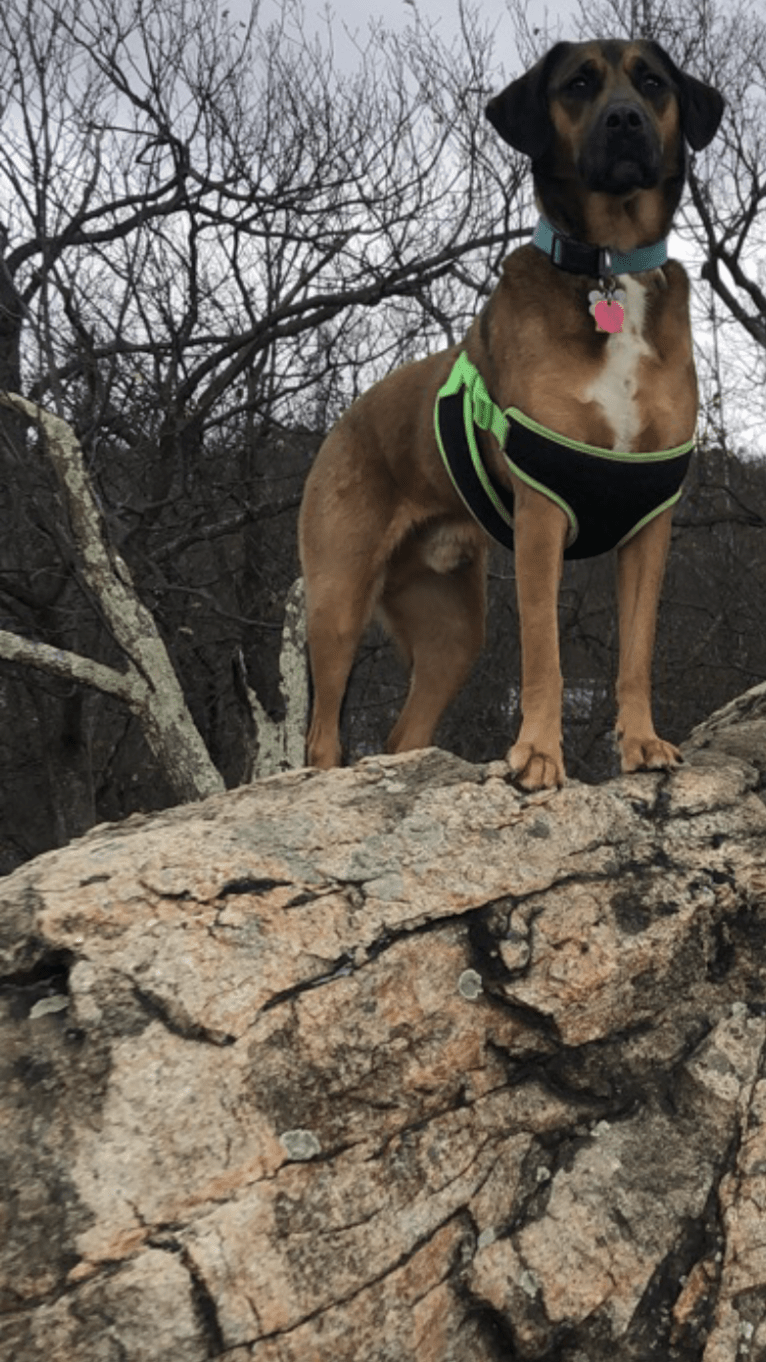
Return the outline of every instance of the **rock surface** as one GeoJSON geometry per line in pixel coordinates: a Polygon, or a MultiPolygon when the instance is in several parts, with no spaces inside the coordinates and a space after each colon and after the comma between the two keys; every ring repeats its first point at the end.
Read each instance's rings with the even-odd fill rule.
{"type": "Polygon", "coordinates": [[[603,785],[525,797],[503,780],[503,766],[474,767],[435,750],[323,774],[300,770],[154,817],[99,828],[0,881],[0,1358],[18,1362],[370,1362],[673,1362],[764,1362],[766,1354],[766,700],[761,686],[694,731],[678,773],[627,776],[603,785]]]}

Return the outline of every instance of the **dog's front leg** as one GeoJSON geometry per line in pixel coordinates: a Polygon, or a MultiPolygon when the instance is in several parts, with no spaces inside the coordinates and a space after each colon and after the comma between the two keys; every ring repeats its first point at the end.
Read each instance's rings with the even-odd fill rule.
{"type": "Polygon", "coordinates": [[[617,690],[618,709],[617,732],[623,772],[631,772],[641,768],[672,768],[683,759],[675,746],[659,738],[655,732],[651,710],[651,669],[658,604],[670,541],[672,513],[670,509],[653,519],[618,551],[618,589],[620,645],[617,690]]]}
{"type": "Polygon", "coordinates": [[[568,521],[562,510],[548,498],[514,477],[514,547],[521,641],[521,702],[522,722],[519,734],[507,757],[510,768],[521,787],[531,790],[563,785],[565,778],[562,750],[561,713],[563,687],[559,655],[558,599],[568,521]]]}

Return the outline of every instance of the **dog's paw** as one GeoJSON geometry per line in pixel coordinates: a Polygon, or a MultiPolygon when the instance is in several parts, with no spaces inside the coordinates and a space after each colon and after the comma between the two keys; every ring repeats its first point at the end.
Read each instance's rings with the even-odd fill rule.
{"type": "Polygon", "coordinates": [[[621,768],[623,773],[629,773],[644,769],[673,769],[683,762],[683,755],[674,745],[659,738],[654,734],[642,737],[633,737],[623,736],[619,741],[621,756],[621,768]]]}
{"type": "Polygon", "coordinates": [[[312,724],[307,736],[306,747],[306,766],[326,770],[342,765],[342,752],[340,743],[335,735],[322,732],[312,724]]]}
{"type": "Polygon", "coordinates": [[[560,747],[547,751],[542,750],[538,745],[525,741],[519,741],[509,751],[506,759],[515,783],[528,792],[563,786],[566,779],[562,753],[560,747]]]}

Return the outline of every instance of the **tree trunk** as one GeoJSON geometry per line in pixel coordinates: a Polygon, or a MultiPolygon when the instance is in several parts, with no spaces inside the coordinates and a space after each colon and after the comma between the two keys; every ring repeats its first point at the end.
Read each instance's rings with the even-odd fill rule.
{"type": "MultiPolygon", "coordinates": [[[[8,239],[7,228],[0,222],[0,391],[17,391],[21,385],[20,356],[20,342],[24,313],[24,305],[6,261],[8,239]]],[[[15,414],[7,410],[0,413],[0,429],[13,432],[14,440],[23,432],[23,424],[15,414]]]]}
{"type": "Polygon", "coordinates": [[[123,673],[83,658],[0,631],[0,655],[11,661],[19,661],[105,689],[127,701],[139,720],[149,745],[173,791],[181,802],[200,798],[225,788],[186,706],[183,693],[153,618],[137,595],[126,564],[111,544],[92,492],[77,437],[68,423],[17,395],[0,393],[0,407],[7,407],[39,425],[65,501],[82,578],[97,601],[105,622],[129,661],[123,673]]]}
{"type": "Polygon", "coordinates": [[[73,687],[67,695],[50,695],[30,687],[40,723],[40,743],[50,806],[50,818],[55,846],[62,846],[89,830],[96,821],[95,795],[91,755],[92,705],[97,702],[96,694],[73,687]]]}
{"type": "Polygon", "coordinates": [[[438,751],[362,761],[356,769],[282,774],[213,800],[92,832],[68,849],[43,856],[2,881],[0,957],[5,983],[3,1111],[6,1216],[0,1258],[5,1274],[0,1353],[19,1362],[92,1362],[116,1350],[131,1362],[226,1357],[228,1362],[519,1362],[755,1362],[766,1354],[766,1267],[762,1250],[766,1182],[766,808],[766,687],[758,687],[693,733],[679,772],[641,774],[527,797],[508,785],[502,763],[477,768],[438,751]]]}
{"type": "Polygon", "coordinates": [[[242,651],[235,662],[235,680],[238,697],[244,710],[247,733],[245,744],[245,782],[301,766],[305,759],[305,743],[309,698],[309,687],[306,645],[306,616],[303,578],[299,577],[293,583],[287,596],[280,654],[280,693],[284,709],[284,718],[276,720],[271,717],[248,682],[242,651]]]}

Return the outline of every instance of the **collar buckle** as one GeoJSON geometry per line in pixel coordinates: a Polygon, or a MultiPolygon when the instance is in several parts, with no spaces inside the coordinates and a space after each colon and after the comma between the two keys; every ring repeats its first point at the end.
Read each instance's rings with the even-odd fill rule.
{"type": "Polygon", "coordinates": [[[567,239],[564,235],[558,232],[554,229],[550,229],[552,237],[550,249],[550,256],[553,263],[559,267],[563,267],[564,252],[567,239]]]}

